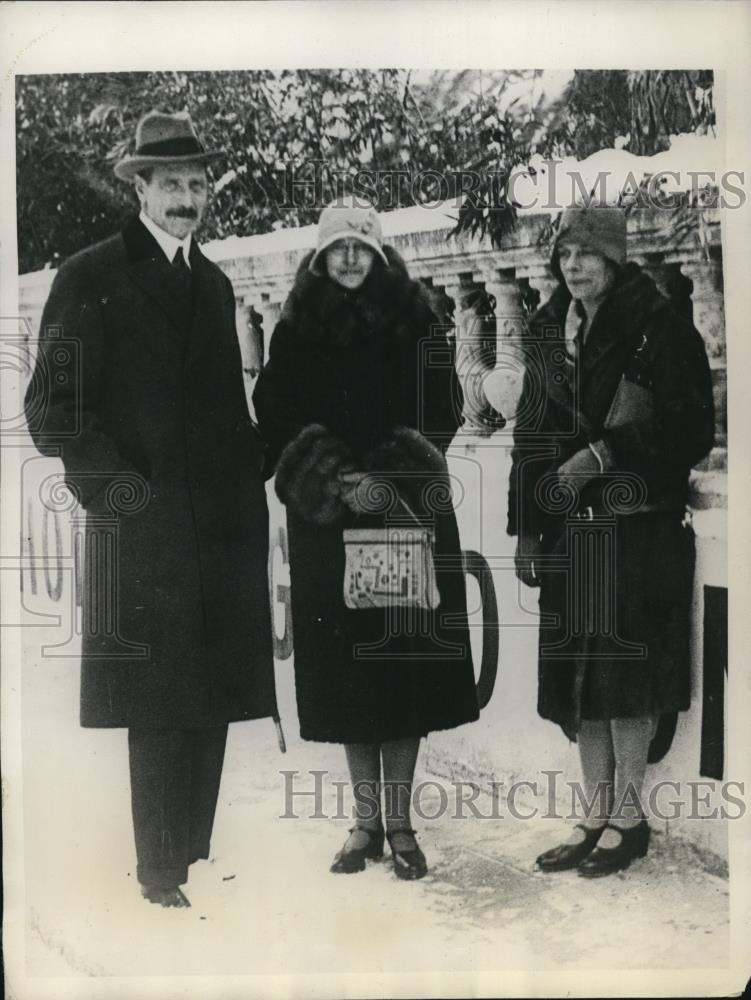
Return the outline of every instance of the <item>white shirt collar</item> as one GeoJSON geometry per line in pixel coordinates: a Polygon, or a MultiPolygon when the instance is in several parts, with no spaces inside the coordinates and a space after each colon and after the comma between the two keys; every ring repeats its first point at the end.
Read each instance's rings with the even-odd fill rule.
{"type": "Polygon", "coordinates": [[[162,250],[170,263],[172,262],[179,247],[183,247],[183,255],[187,265],[190,267],[190,262],[191,234],[187,235],[183,241],[179,240],[161,228],[141,210],[138,218],[156,240],[162,250]]]}

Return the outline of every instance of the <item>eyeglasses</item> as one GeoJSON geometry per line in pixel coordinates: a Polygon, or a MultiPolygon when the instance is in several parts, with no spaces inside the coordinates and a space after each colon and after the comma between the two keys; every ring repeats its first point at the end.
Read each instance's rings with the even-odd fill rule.
{"type": "Polygon", "coordinates": [[[359,240],[352,238],[344,238],[333,243],[328,249],[329,252],[343,256],[348,256],[351,254],[357,254],[374,255],[374,250],[359,240]]]}

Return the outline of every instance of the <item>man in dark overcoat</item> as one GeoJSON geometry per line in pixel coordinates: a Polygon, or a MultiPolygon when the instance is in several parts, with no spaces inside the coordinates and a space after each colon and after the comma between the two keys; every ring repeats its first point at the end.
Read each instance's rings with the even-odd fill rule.
{"type": "Polygon", "coordinates": [[[43,314],[37,365],[25,399],[30,430],[40,452],[61,457],[67,483],[86,512],[82,655],[81,724],[87,727],[127,727],[138,878],[145,898],[169,907],[190,905],[179,887],[187,881],[189,864],[208,855],[229,722],[276,716],[267,571],[268,531],[263,445],[248,414],[235,321],[235,303],[231,282],[200,250],[192,235],[201,222],[209,196],[206,163],[220,154],[205,151],[188,116],[151,112],[137,126],[135,153],[118,162],[116,176],[134,184],[142,210],[120,233],[69,258],[58,271],[43,314]]]}

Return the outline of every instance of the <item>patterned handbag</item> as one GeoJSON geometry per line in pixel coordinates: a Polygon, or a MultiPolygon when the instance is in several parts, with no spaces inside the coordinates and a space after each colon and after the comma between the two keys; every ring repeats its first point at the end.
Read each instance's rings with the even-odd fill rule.
{"type": "Polygon", "coordinates": [[[345,604],[350,609],[366,609],[396,607],[412,607],[427,610],[436,610],[440,601],[433,555],[434,539],[433,532],[423,526],[401,497],[400,502],[415,521],[416,527],[387,526],[382,528],[345,529],[343,533],[345,552],[345,568],[343,592],[345,604]]]}

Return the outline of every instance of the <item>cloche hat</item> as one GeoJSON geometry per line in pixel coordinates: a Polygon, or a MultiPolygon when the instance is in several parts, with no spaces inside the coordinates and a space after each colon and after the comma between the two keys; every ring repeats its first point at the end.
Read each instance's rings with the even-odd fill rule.
{"type": "Polygon", "coordinates": [[[596,204],[592,204],[587,207],[578,206],[569,208],[563,212],[554,244],[552,257],[553,263],[557,264],[558,249],[561,242],[566,241],[574,242],[597,251],[618,266],[625,265],[627,257],[627,234],[626,217],[624,211],[618,207],[596,204]]]}
{"type": "Polygon", "coordinates": [[[388,267],[388,260],[382,246],[383,237],[381,225],[378,215],[372,206],[358,204],[354,198],[346,198],[333,203],[324,208],[319,219],[316,250],[308,269],[318,274],[321,255],[336,241],[342,239],[355,239],[372,249],[388,267]]]}

